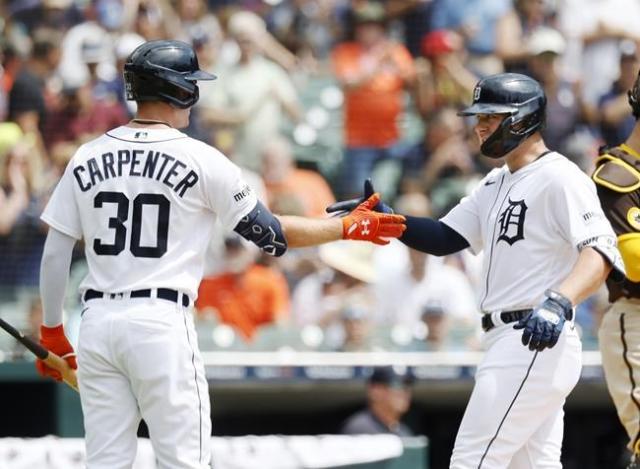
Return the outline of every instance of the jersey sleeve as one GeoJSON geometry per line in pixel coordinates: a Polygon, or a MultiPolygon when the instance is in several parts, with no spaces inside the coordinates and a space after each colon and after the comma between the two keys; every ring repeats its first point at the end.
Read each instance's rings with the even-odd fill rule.
{"type": "Polygon", "coordinates": [[[80,215],[74,189],[74,178],[73,174],[74,160],[72,159],[67,166],[63,175],[58,183],[40,218],[50,226],[63,233],[76,239],[82,239],[82,229],[80,215]]]}
{"type": "Polygon", "coordinates": [[[594,183],[583,173],[564,174],[553,181],[554,186],[549,192],[549,212],[553,218],[553,223],[566,241],[579,248],[587,241],[600,236],[609,236],[616,238],[611,225],[603,213],[594,183]]]}
{"type": "Polygon", "coordinates": [[[216,152],[208,158],[204,172],[206,176],[204,186],[206,202],[211,209],[219,218],[225,228],[232,230],[244,216],[248,214],[255,206],[258,200],[254,189],[244,179],[241,169],[230,161],[220,153],[216,152]]]}
{"type": "Polygon", "coordinates": [[[466,239],[473,253],[477,254],[482,251],[483,244],[481,226],[478,207],[478,195],[481,185],[478,185],[469,195],[462,198],[460,202],[447,213],[440,221],[448,226],[457,232],[466,239]]]}

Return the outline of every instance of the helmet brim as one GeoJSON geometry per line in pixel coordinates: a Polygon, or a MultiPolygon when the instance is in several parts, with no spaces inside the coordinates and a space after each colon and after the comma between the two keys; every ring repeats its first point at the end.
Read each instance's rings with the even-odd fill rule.
{"type": "Polygon", "coordinates": [[[518,112],[518,110],[512,106],[500,104],[482,103],[475,103],[469,107],[462,110],[457,113],[458,116],[470,116],[480,114],[514,114],[518,112]]]}
{"type": "Polygon", "coordinates": [[[206,72],[202,70],[198,70],[194,72],[184,76],[185,79],[194,81],[203,80],[213,80],[217,79],[217,76],[206,72]]]}

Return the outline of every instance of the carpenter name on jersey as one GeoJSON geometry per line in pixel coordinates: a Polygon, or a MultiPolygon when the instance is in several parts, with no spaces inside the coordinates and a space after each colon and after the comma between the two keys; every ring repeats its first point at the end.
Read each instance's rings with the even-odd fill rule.
{"type": "Polygon", "coordinates": [[[86,192],[96,185],[108,179],[122,177],[139,177],[153,179],[161,182],[171,188],[178,196],[183,197],[187,190],[195,186],[199,179],[198,174],[176,157],[160,151],[127,148],[123,148],[103,153],[87,159],[85,163],[76,166],[73,171],[74,177],[82,192],[86,192]]]}

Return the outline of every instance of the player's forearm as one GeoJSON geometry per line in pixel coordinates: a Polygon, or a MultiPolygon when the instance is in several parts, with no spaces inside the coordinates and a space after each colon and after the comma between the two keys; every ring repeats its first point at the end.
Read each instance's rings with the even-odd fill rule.
{"type": "Polygon", "coordinates": [[[407,229],[399,239],[406,245],[411,248],[419,251],[438,256],[448,255],[469,247],[469,243],[458,233],[442,222],[426,217],[418,217],[406,216],[406,223],[407,229]]]}
{"type": "Polygon", "coordinates": [[[77,240],[51,228],[45,242],[40,271],[40,291],[43,310],[43,324],[48,327],[53,327],[62,323],[62,313],[73,248],[77,240]]]}
{"type": "Polygon", "coordinates": [[[319,219],[293,216],[277,216],[282,226],[287,242],[288,247],[293,248],[312,246],[334,241],[339,240],[343,238],[343,227],[341,218],[319,219]]]}
{"type": "Polygon", "coordinates": [[[594,249],[589,247],[582,250],[574,267],[570,273],[560,285],[555,289],[560,293],[570,299],[573,305],[577,305],[584,300],[597,291],[598,289],[606,279],[612,267],[604,257],[594,249]]]}

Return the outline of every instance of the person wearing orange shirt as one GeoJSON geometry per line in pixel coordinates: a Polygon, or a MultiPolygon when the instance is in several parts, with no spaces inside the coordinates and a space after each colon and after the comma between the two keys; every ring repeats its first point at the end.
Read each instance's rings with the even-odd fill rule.
{"type": "Polygon", "coordinates": [[[389,156],[389,151],[400,139],[400,133],[397,121],[403,109],[403,89],[415,83],[415,71],[412,57],[404,46],[389,39],[386,30],[386,20],[384,6],[380,3],[371,1],[354,6],[355,34],[355,41],[342,43],[335,48],[332,55],[335,74],[345,94],[344,120],[345,132],[345,154],[339,190],[343,196],[351,196],[358,193],[363,180],[370,176],[373,168],[378,161],[389,156]]]}
{"type": "Polygon", "coordinates": [[[331,189],[322,175],[315,171],[296,167],[290,143],[282,137],[278,136],[266,142],[262,149],[262,175],[266,188],[270,207],[278,207],[279,213],[285,213],[280,203],[284,199],[292,200],[297,209],[295,215],[299,215],[311,217],[326,217],[325,207],[335,202],[335,198],[331,189]]]}
{"type": "Polygon", "coordinates": [[[235,328],[245,340],[250,341],[260,326],[285,321],[289,315],[289,289],[284,275],[278,271],[255,263],[258,252],[238,237],[234,236],[225,239],[225,269],[217,275],[206,277],[201,281],[195,306],[198,312],[204,312],[208,309],[214,309],[220,321],[235,328]]]}

